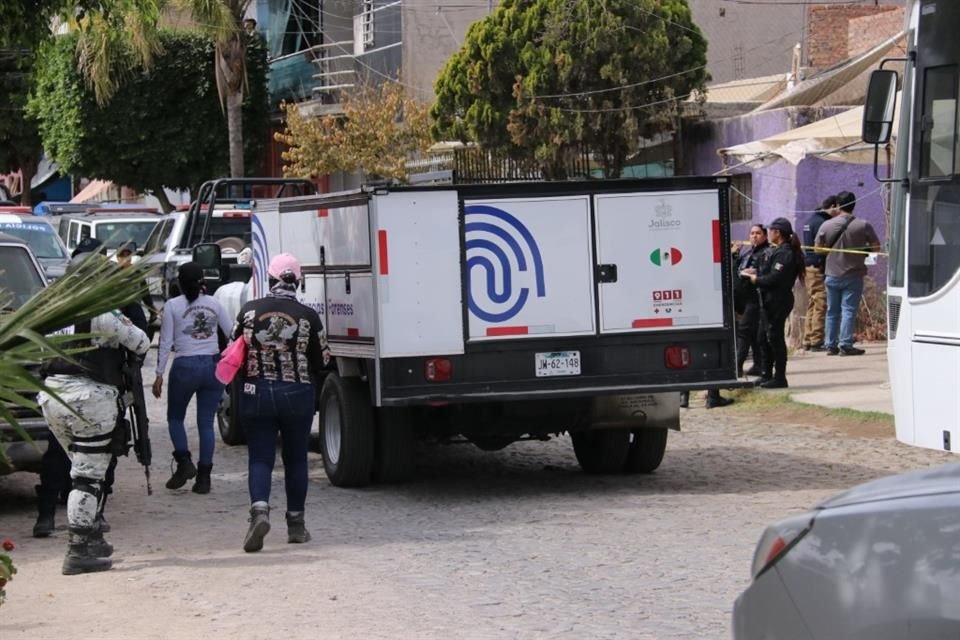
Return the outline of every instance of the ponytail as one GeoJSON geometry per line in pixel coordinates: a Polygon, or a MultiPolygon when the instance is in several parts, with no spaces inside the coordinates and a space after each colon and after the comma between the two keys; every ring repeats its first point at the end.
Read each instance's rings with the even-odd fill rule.
{"type": "Polygon", "coordinates": [[[203,291],[204,285],[204,273],[202,268],[197,264],[193,262],[188,262],[181,266],[178,272],[178,282],[180,290],[190,304],[194,302],[203,291]]]}
{"type": "Polygon", "coordinates": [[[796,234],[791,234],[789,241],[795,264],[798,264],[797,273],[797,280],[803,287],[805,280],[805,255],[800,241],[796,234]]]}
{"type": "Polygon", "coordinates": [[[180,281],[179,283],[182,294],[186,297],[187,301],[191,303],[197,299],[202,291],[203,287],[202,281],[192,281],[186,282],[180,281]]]}

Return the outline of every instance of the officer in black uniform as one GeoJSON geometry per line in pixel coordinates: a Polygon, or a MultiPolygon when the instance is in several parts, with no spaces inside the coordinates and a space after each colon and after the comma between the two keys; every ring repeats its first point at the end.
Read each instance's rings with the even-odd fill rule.
{"type": "Polygon", "coordinates": [[[794,305],[793,285],[797,281],[804,282],[804,257],[800,242],[794,233],[790,222],[784,218],[777,218],[769,226],[769,239],[774,248],[762,262],[758,270],[750,268],[741,271],[740,275],[748,278],[759,289],[764,321],[772,356],[771,377],[762,381],[759,386],[766,388],[784,388],[788,386],[786,374],[787,351],[785,337],[785,325],[794,305]]]}

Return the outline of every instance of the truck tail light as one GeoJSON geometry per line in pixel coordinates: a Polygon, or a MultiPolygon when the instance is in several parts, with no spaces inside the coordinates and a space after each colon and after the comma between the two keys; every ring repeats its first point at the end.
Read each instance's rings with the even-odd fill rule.
{"type": "Polygon", "coordinates": [[[687,347],[680,345],[668,345],[664,351],[664,358],[665,366],[669,369],[683,369],[689,367],[690,363],[690,352],[687,347]]]}
{"type": "Polygon", "coordinates": [[[424,366],[424,374],[427,381],[434,382],[442,382],[449,381],[452,376],[452,364],[449,359],[441,358],[433,358],[425,361],[424,366]]]}

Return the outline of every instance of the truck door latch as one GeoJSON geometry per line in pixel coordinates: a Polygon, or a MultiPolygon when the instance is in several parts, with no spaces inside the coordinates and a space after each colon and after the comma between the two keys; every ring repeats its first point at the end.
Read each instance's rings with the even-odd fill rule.
{"type": "Polygon", "coordinates": [[[345,293],[350,295],[351,291],[351,282],[350,273],[346,271],[345,276],[345,293]]]}
{"type": "Polygon", "coordinates": [[[599,283],[616,283],[618,279],[617,265],[613,264],[601,264],[596,266],[596,278],[599,283]]]}

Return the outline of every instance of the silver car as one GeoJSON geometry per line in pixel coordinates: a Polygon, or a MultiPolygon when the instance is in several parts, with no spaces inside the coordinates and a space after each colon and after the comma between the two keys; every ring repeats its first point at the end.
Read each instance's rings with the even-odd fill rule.
{"type": "Polygon", "coordinates": [[[960,638],[960,463],[884,478],[857,486],[820,504],[813,511],[792,517],[767,528],[756,549],[752,567],[753,582],[736,601],[733,618],[734,640],[813,639],[875,640],[960,638]]]}

